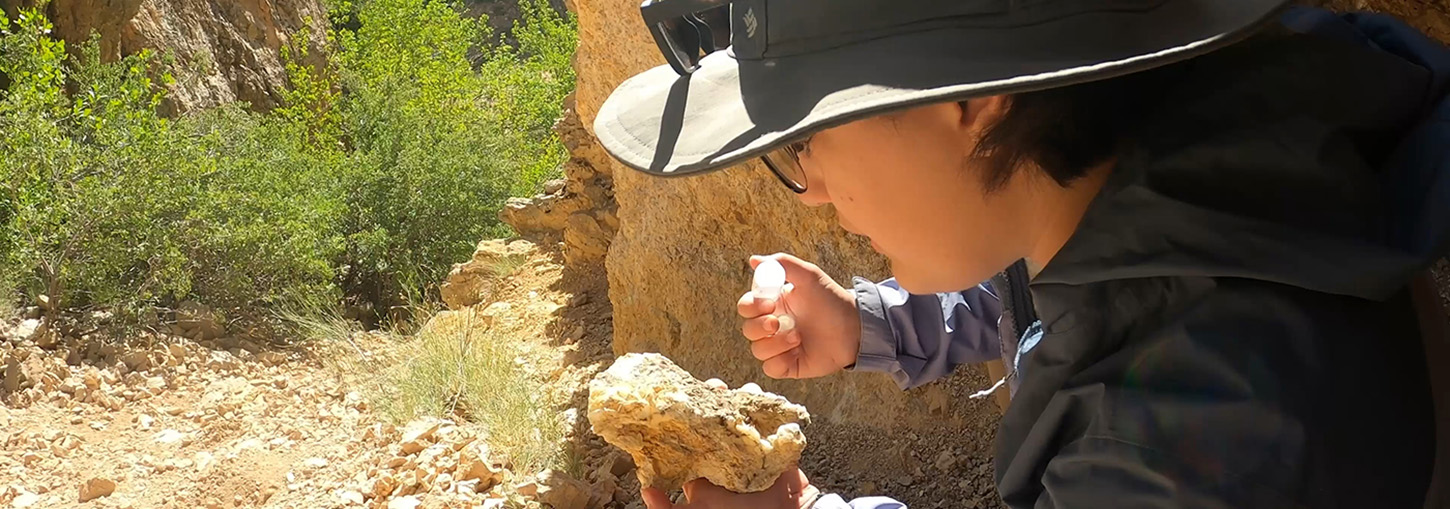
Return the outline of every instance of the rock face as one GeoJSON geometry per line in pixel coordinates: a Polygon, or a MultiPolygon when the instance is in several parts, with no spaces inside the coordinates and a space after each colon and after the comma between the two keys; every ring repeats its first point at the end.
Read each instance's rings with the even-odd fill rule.
{"type": "Polygon", "coordinates": [[[590,384],[588,418],[596,434],[633,456],[641,486],[652,486],[670,491],[693,479],[702,478],[736,492],[758,492],[769,488],[781,474],[796,465],[806,444],[802,429],[811,419],[805,408],[751,386],[733,390],[699,381],[659,354],[630,354],[619,358],[612,367],[598,375],[590,384]]]}
{"type": "Polygon", "coordinates": [[[614,196],[610,159],[589,132],[585,130],[575,109],[574,97],[570,96],[565,103],[564,116],[553,126],[572,157],[563,166],[565,179],[546,184],[544,193],[531,198],[511,198],[500,212],[500,218],[525,237],[543,241],[563,241],[566,263],[574,265],[600,262],[604,259],[611,241],[619,227],[614,196]]]}
{"type": "MultiPolygon", "coordinates": [[[[173,114],[235,101],[246,101],[263,110],[275,106],[288,82],[279,49],[306,27],[309,65],[323,62],[327,16],[319,0],[241,0],[222,2],[199,0],[52,0],[45,10],[58,35],[73,47],[85,41],[92,32],[99,34],[103,58],[112,59],[147,49],[174,51],[178,63],[172,71],[176,79],[162,108],[173,114]]],[[[13,14],[17,7],[34,7],[38,0],[0,0],[0,7],[13,14]]]]}
{"type": "Polygon", "coordinates": [[[479,243],[470,261],[460,264],[455,264],[440,289],[441,298],[449,308],[455,310],[480,303],[486,298],[501,275],[500,271],[507,268],[510,259],[523,259],[536,249],[533,243],[522,239],[507,243],[502,240],[486,240],[479,243]]]}

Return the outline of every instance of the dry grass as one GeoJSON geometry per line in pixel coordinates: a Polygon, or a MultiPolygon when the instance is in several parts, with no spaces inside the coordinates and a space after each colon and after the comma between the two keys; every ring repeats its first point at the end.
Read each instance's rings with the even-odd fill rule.
{"type": "Polygon", "coordinates": [[[468,310],[440,315],[400,347],[408,353],[401,366],[389,374],[392,396],[379,401],[378,408],[398,421],[405,421],[423,415],[445,416],[485,425],[491,446],[508,454],[520,472],[562,467],[561,443],[564,437],[563,426],[555,411],[559,402],[552,400],[542,383],[521,369],[520,352],[515,343],[481,322],[485,319],[468,310]]]}
{"type": "MultiPolygon", "coordinates": [[[[569,469],[571,461],[563,446],[565,427],[557,412],[562,402],[525,368],[519,340],[492,326],[492,320],[471,309],[445,312],[439,305],[414,302],[409,308],[411,319],[393,323],[387,330],[363,333],[357,323],[341,317],[340,312],[323,306],[304,306],[283,315],[303,340],[317,344],[321,359],[369,397],[375,409],[400,424],[422,416],[436,416],[483,425],[490,447],[509,455],[516,472],[531,472],[549,468],[569,469]]],[[[501,282],[529,262],[526,256],[509,256],[498,261],[491,271],[501,282]]]]}

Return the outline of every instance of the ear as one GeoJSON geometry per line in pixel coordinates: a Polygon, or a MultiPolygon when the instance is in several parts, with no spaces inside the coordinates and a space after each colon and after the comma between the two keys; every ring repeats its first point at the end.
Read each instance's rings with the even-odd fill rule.
{"type": "Polygon", "coordinates": [[[981,133],[999,121],[1007,112],[1010,107],[1011,101],[1011,95],[995,95],[969,99],[958,103],[961,113],[961,121],[964,128],[975,133],[981,133]]]}

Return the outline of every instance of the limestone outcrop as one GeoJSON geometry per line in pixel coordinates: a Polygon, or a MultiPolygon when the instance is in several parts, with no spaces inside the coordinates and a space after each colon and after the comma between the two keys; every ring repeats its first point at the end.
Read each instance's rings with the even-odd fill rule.
{"type": "MultiPolygon", "coordinates": [[[[305,29],[307,38],[300,40],[307,49],[307,64],[320,65],[325,54],[327,14],[319,0],[242,0],[219,2],[200,0],[51,0],[44,11],[55,27],[55,34],[75,48],[94,33],[99,35],[103,59],[111,59],[148,49],[172,52],[178,63],[170,70],[176,79],[163,106],[166,113],[173,114],[244,100],[263,110],[276,106],[288,84],[280,49],[305,29]]],[[[19,7],[36,7],[40,0],[0,0],[0,7],[12,15],[19,7]]]]}
{"type": "Polygon", "coordinates": [[[633,456],[641,486],[652,486],[671,491],[699,477],[736,492],[756,492],[768,489],[783,472],[795,467],[807,442],[801,428],[811,420],[805,408],[774,394],[765,393],[752,384],[731,391],[721,381],[701,382],[660,354],[631,354],[622,357],[590,383],[588,418],[596,434],[633,456]]]}

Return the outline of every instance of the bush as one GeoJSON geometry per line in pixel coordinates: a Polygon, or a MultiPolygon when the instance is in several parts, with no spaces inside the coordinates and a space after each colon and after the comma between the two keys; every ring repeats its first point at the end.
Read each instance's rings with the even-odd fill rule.
{"type": "Polygon", "coordinates": [[[79,58],[67,58],[63,42],[48,38],[50,24],[33,11],[21,14],[13,29],[0,34],[0,70],[11,81],[0,102],[0,131],[16,134],[0,139],[0,168],[4,168],[6,277],[17,282],[29,293],[45,293],[66,308],[106,307],[125,314],[152,304],[167,304],[195,296],[218,306],[239,307],[268,302],[292,292],[326,288],[331,277],[327,253],[328,209],[309,191],[309,165],[288,134],[294,130],[231,108],[178,123],[159,117],[155,111],[162,95],[149,77],[158,61],[147,51],[110,63],[100,63],[96,40],[82,46],[79,58]]]}
{"type": "Polygon", "coordinates": [[[278,109],[258,114],[237,103],[173,120],[157,115],[168,59],[145,52],[103,64],[94,39],[69,58],[64,42],[49,37],[50,25],[36,10],[23,10],[14,23],[0,15],[0,20],[0,150],[0,288],[49,294],[67,308],[108,308],[123,314],[191,299],[248,314],[277,309],[278,302],[347,296],[382,311],[420,295],[431,296],[453,262],[468,259],[477,240],[510,234],[496,214],[511,193],[530,194],[556,173],[565,151],[550,129],[573,82],[569,61],[575,39],[573,22],[554,13],[542,0],[524,0],[525,17],[512,32],[519,45],[490,47],[486,26],[438,0],[367,0],[333,5],[332,59],[320,68],[304,65],[306,44],[291,44],[283,52],[292,86],[278,109]]]}
{"type": "Polygon", "coordinates": [[[486,23],[462,17],[444,2],[428,0],[373,0],[345,5],[333,18],[342,25],[355,21],[359,29],[337,31],[343,97],[342,118],[353,151],[342,177],[347,205],[342,227],[346,240],[344,286],[349,294],[363,297],[379,309],[403,304],[406,294],[423,291],[442,279],[453,262],[467,259],[479,239],[507,236],[510,230],[496,216],[508,196],[517,193],[532,194],[543,181],[556,175],[565,151],[549,127],[560,114],[560,103],[574,84],[568,61],[575,41],[573,22],[559,17],[541,1],[525,0],[526,19],[513,30],[521,48],[502,46],[488,50],[480,69],[475,70],[467,58],[470,48],[480,48],[489,38],[486,23]]]}

